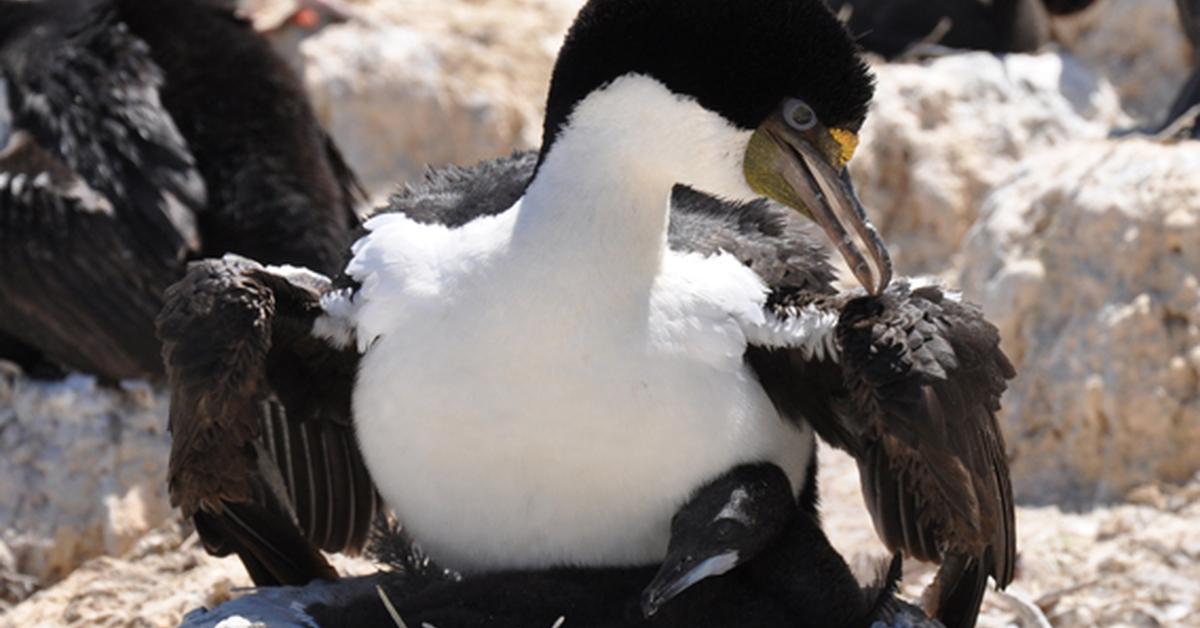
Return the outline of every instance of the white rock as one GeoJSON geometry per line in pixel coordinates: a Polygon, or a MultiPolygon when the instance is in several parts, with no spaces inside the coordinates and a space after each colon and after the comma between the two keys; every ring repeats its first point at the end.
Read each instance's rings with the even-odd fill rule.
{"type": "Polygon", "coordinates": [[[124,558],[102,557],[89,561],[59,582],[39,592],[16,606],[0,619],[1,626],[60,626],[64,627],[125,626],[177,626],[187,611],[200,606],[215,605],[230,599],[235,588],[250,585],[243,568],[236,558],[219,559],[206,555],[194,538],[185,543],[179,525],[168,525],[150,535],[160,539],[158,550],[146,553],[133,552],[124,558]]]}
{"type": "Polygon", "coordinates": [[[1190,73],[1191,65],[1190,49],[1181,29],[1174,0],[1102,0],[1078,15],[1056,19],[1054,26],[1055,38],[1113,83],[1126,109],[1136,116],[1140,123],[1160,123],[1177,92],[1190,73]]]}
{"type": "Polygon", "coordinates": [[[864,144],[850,166],[862,199],[881,229],[902,274],[941,272],[948,269],[965,233],[979,216],[979,206],[988,193],[1011,175],[1014,165],[1028,155],[1074,141],[1106,137],[1112,127],[1127,123],[1112,87],[1069,55],[1052,54],[995,56],[984,52],[948,56],[919,64],[876,65],[878,79],[877,96],[862,136],[864,144]]]}
{"type": "MultiPolygon", "coordinates": [[[[235,557],[217,558],[206,554],[194,533],[189,536],[178,522],[170,521],[151,532],[129,552],[119,557],[101,557],[88,561],[64,579],[36,593],[0,616],[0,626],[53,626],[87,628],[102,626],[174,627],[179,625],[191,610],[193,617],[214,617],[209,613],[195,609],[213,608],[254,590],[241,562],[235,557]]],[[[363,558],[333,556],[331,560],[340,573],[353,576],[378,572],[379,566],[363,558]]],[[[233,622],[230,626],[254,624],[233,622]]],[[[267,599],[280,599],[267,593],[267,599]]]]}
{"type": "Polygon", "coordinates": [[[320,119],[339,144],[348,161],[374,195],[390,192],[396,184],[421,176],[427,165],[466,164],[540,145],[542,110],[554,56],[580,0],[511,0],[484,4],[465,0],[445,0],[436,3],[399,0],[363,10],[378,18],[328,27],[302,44],[306,84],[320,119]]]}
{"type": "Polygon", "coordinates": [[[999,328],[1019,374],[1005,399],[1005,421],[1017,490],[1026,499],[1088,500],[1120,495],[1136,485],[1157,480],[1186,481],[1200,468],[1200,377],[1195,358],[1200,342],[1200,176],[1200,143],[1160,144],[1141,139],[1076,143],[1022,161],[1011,181],[997,190],[985,204],[983,218],[967,238],[961,283],[970,299],[980,302],[999,328]]]}
{"type": "Polygon", "coordinates": [[[44,584],[62,578],[83,561],[94,556],[119,554],[129,549],[148,530],[162,523],[170,514],[165,479],[169,442],[166,431],[167,398],[143,384],[129,384],[124,391],[99,387],[92,378],[77,375],[56,383],[36,382],[9,374],[0,376],[0,496],[0,539],[14,556],[16,570],[44,584]]]}

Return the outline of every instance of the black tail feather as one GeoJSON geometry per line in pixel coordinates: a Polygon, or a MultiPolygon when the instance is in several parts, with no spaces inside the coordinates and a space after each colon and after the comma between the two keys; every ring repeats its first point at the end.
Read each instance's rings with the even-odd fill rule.
{"type": "Polygon", "coordinates": [[[929,615],[939,620],[948,628],[973,628],[976,623],[987,586],[988,574],[994,569],[992,551],[989,547],[980,560],[963,554],[950,554],[945,557],[933,583],[925,593],[924,606],[929,615]]]}
{"type": "Polygon", "coordinates": [[[315,579],[335,580],[339,575],[292,521],[248,504],[228,504],[220,514],[198,511],[193,518],[197,531],[208,550],[218,555],[238,554],[257,586],[303,585],[315,579]]]}

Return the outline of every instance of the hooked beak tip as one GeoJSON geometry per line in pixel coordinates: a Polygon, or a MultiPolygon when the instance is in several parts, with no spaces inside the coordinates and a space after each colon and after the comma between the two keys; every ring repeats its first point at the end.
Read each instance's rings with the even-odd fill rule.
{"type": "Polygon", "coordinates": [[[873,296],[882,293],[890,283],[892,276],[892,263],[885,244],[867,215],[865,209],[857,196],[846,167],[837,172],[808,141],[789,142],[785,141],[796,167],[786,169],[784,175],[795,190],[804,198],[812,219],[820,225],[841,255],[860,284],[873,296]]]}

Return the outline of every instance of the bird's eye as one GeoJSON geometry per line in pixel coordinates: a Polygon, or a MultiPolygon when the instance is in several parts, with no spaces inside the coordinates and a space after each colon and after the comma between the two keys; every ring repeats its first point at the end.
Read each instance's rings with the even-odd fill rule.
{"type": "Polygon", "coordinates": [[[806,131],[814,127],[817,122],[817,117],[814,111],[805,102],[795,99],[790,99],[784,103],[784,117],[789,126],[798,131],[806,131]]]}

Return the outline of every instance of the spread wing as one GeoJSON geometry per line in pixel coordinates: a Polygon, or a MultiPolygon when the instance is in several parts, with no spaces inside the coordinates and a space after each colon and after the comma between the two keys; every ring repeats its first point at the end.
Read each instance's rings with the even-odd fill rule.
{"type": "Polygon", "coordinates": [[[957,301],[935,286],[913,288],[899,281],[877,298],[844,294],[831,297],[795,293],[775,299],[747,357],[779,411],[789,418],[808,421],[827,442],[850,453],[857,460],[865,499],[878,533],[889,549],[943,565],[926,598],[927,609],[949,626],[972,626],[990,574],[1001,588],[1012,580],[1016,546],[1013,502],[1003,438],[996,419],[1000,398],[1015,370],[1000,349],[998,333],[977,308],[957,301]]]}
{"type": "Polygon", "coordinates": [[[331,288],[328,279],[305,270],[266,268],[243,258],[230,256],[192,264],[186,277],[168,290],[166,305],[157,322],[172,393],[170,423],[172,442],[168,481],[173,503],[194,519],[209,550],[222,555],[236,550],[258,584],[300,584],[315,578],[337,577],[316,549],[351,553],[364,547],[379,501],[356,443],[349,404],[359,356],[353,346],[339,347],[312,334],[321,311],[320,297],[331,288]]]}

